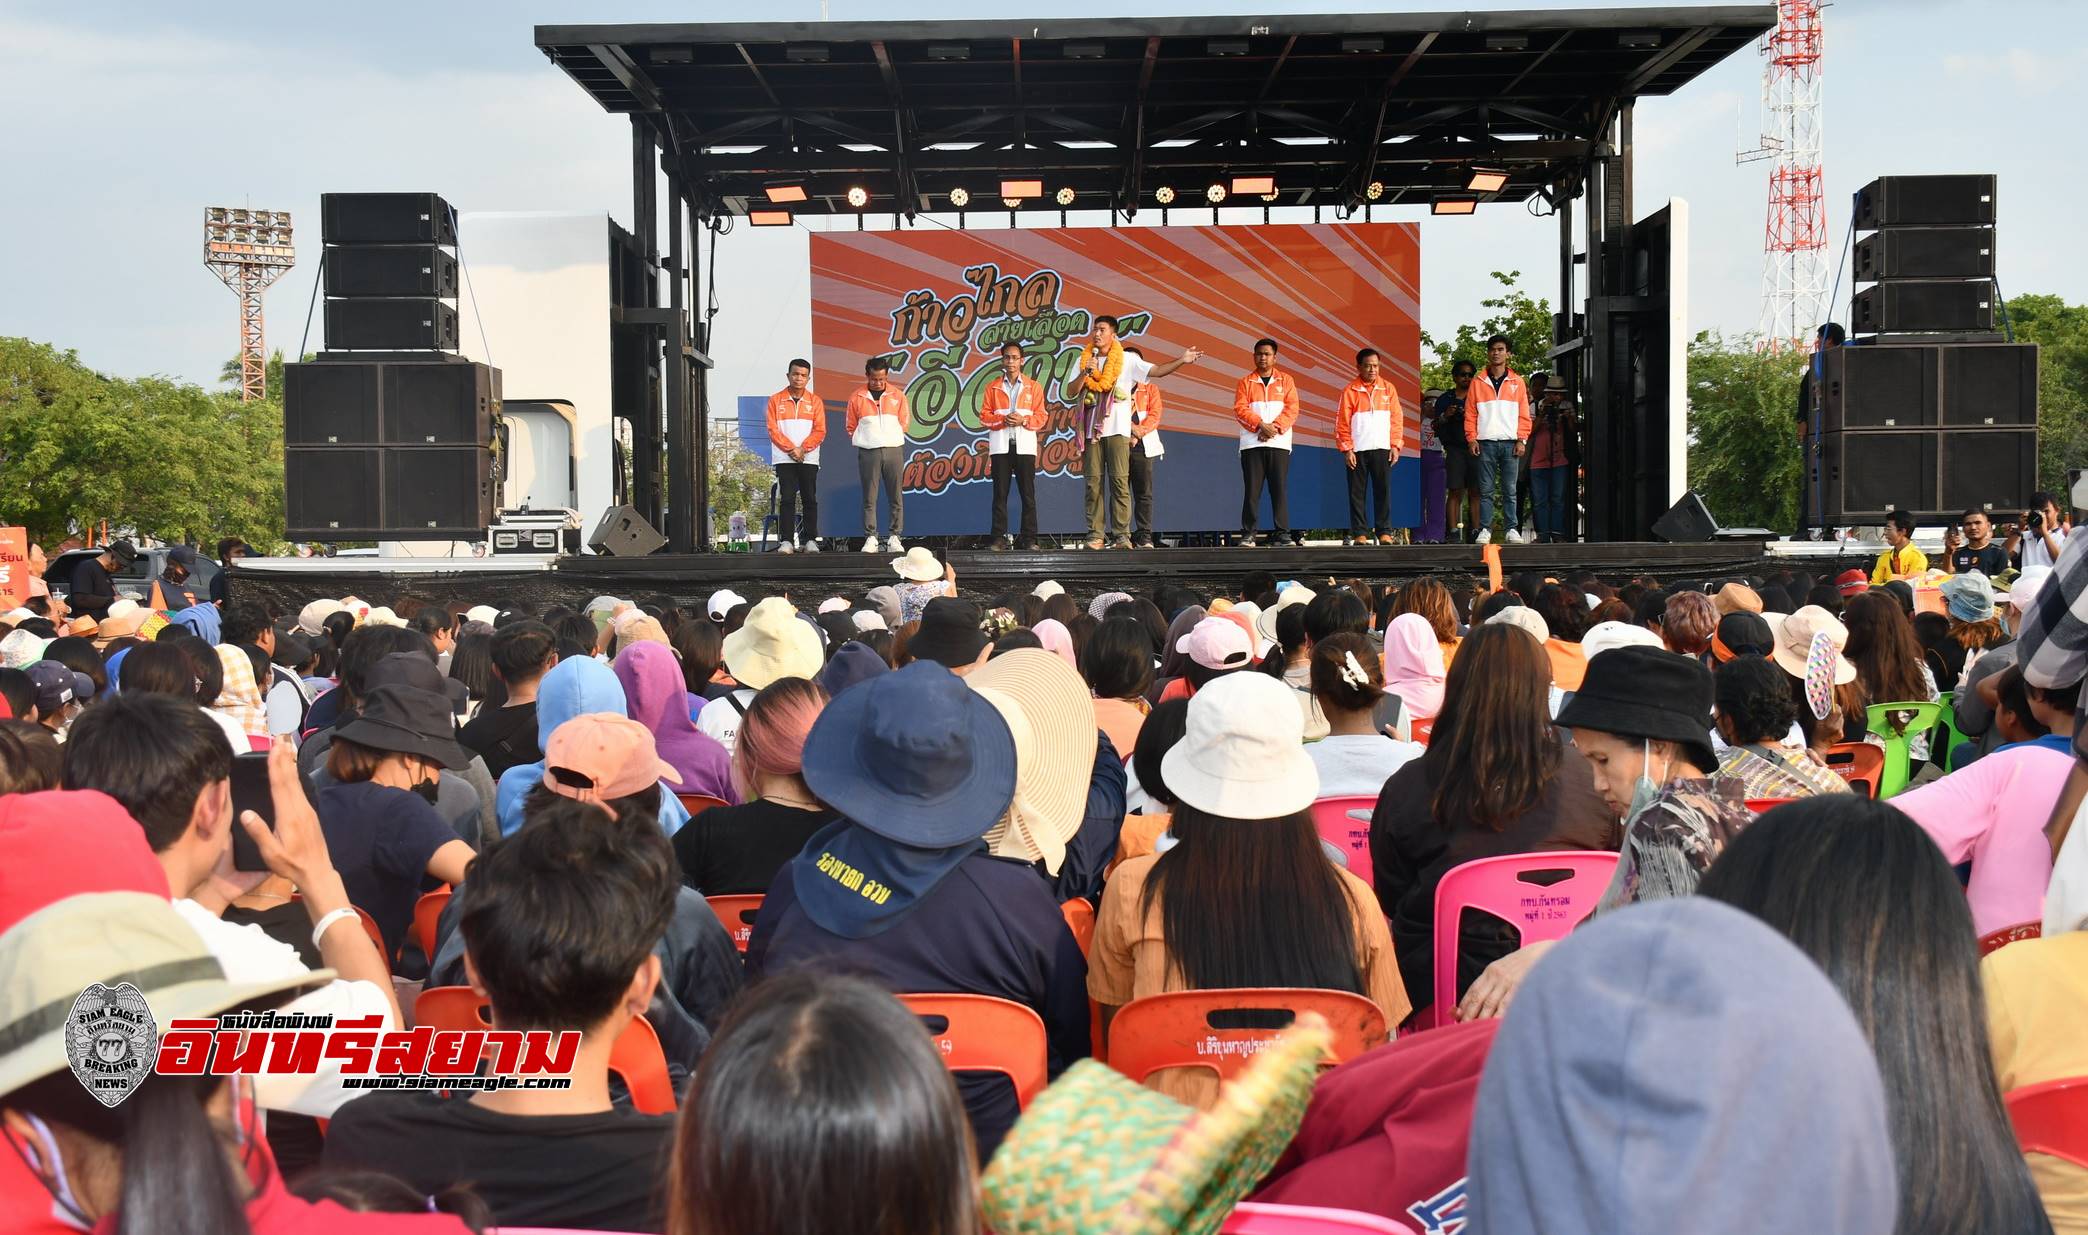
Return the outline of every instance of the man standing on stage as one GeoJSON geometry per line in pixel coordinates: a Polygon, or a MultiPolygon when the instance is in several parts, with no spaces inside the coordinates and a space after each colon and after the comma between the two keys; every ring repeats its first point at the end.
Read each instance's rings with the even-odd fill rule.
{"type": "Polygon", "coordinates": [[[1488,339],[1486,369],[1474,377],[1466,399],[1465,424],[1470,453],[1479,463],[1480,505],[1480,529],[1474,544],[1491,544],[1496,484],[1502,489],[1507,544],[1523,544],[1516,503],[1518,465],[1526,450],[1533,423],[1523,379],[1508,366],[1513,347],[1505,335],[1497,334],[1488,339]]]}
{"type": "Polygon", "coordinates": [[[825,432],[824,403],[809,387],[810,363],[801,358],[789,361],[786,388],[770,397],[766,413],[769,436],[777,454],[774,465],[778,486],[780,553],[789,554],[800,548],[796,520],[798,502],[802,498],[805,532],[801,546],[805,552],[818,552],[817,485],[820,446],[825,432]]]}
{"type": "Polygon", "coordinates": [[[1439,396],[1433,409],[1435,431],[1444,456],[1444,481],[1446,493],[1446,532],[1455,539],[1451,543],[1469,543],[1473,532],[1468,529],[1468,519],[1476,522],[1478,497],[1474,481],[1477,465],[1465,434],[1465,405],[1477,367],[1471,361],[1454,361],[1452,370],[1453,386],[1439,396]]]}
{"type": "Polygon", "coordinates": [[[1035,503],[1036,457],[1040,432],[1046,427],[1047,417],[1041,384],[1022,373],[1023,348],[1012,340],[1001,347],[1001,377],[987,386],[980,414],[981,423],[989,432],[993,513],[989,547],[997,552],[1011,548],[1008,536],[1008,491],[1012,480],[1023,503],[1020,547],[1027,551],[1038,548],[1037,513],[1035,503]]]}
{"type": "Polygon", "coordinates": [[[1390,530],[1389,469],[1398,452],[1392,436],[1399,409],[1396,389],[1380,375],[1380,356],[1374,349],[1364,349],[1357,354],[1357,380],[1345,388],[1336,407],[1335,439],[1348,470],[1349,533],[1342,538],[1345,546],[1356,542],[1389,545],[1397,543],[1390,530]],[[1366,488],[1374,498],[1366,523],[1366,488]]]}
{"type": "MultiPolygon", "coordinates": [[[[1188,349],[1176,360],[1155,365],[1145,359],[1140,348],[1128,345],[1120,347],[1121,363],[1117,385],[1102,399],[1103,412],[1094,419],[1094,437],[1087,441],[1083,465],[1090,550],[1103,548],[1107,529],[1103,522],[1103,468],[1109,469],[1110,501],[1107,513],[1116,527],[1112,548],[1124,549],[1136,547],[1133,529],[1135,507],[1137,535],[1150,545],[1152,538],[1151,460],[1160,456],[1158,439],[1150,437],[1159,422],[1161,404],[1155,381],[1200,358],[1199,349],[1188,349]]],[[[1109,323],[1113,332],[1114,318],[1101,317],[1097,323],[1109,323]]]]}
{"type": "Polygon", "coordinates": [[[1287,480],[1292,444],[1292,429],[1299,413],[1297,389],[1291,376],[1276,368],[1277,344],[1273,339],[1258,339],[1253,350],[1254,370],[1241,379],[1236,389],[1235,416],[1241,427],[1240,454],[1244,490],[1241,547],[1253,547],[1261,491],[1266,480],[1271,501],[1274,544],[1293,545],[1288,523],[1287,480]]]}
{"type": "Polygon", "coordinates": [[[1081,407],[1080,419],[1084,485],[1084,510],[1088,528],[1087,549],[1099,550],[1105,547],[1107,530],[1103,500],[1104,471],[1110,488],[1108,515],[1113,516],[1119,542],[1115,547],[1128,548],[1131,502],[1128,476],[1129,416],[1115,413],[1116,396],[1125,375],[1125,350],[1117,336],[1117,318],[1099,314],[1093,322],[1093,338],[1082,350],[1077,386],[1081,407]]]}
{"type": "Polygon", "coordinates": [[[874,553],[880,549],[875,510],[880,481],[883,487],[889,534],[882,546],[885,552],[903,553],[903,495],[901,491],[901,456],[911,411],[907,396],[889,383],[890,361],[884,356],[870,357],[865,365],[866,383],[851,396],[846,413],[846,427],[856,451],[862,492],[864,552],[874,553]]]}

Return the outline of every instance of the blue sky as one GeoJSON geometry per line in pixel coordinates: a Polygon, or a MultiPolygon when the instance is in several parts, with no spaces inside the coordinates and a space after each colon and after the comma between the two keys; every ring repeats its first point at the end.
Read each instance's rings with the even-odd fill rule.
{"type": "MultiPolygon", "coordinates": [[[[0,3],[0,161],[10,183],[0,194],[0,331],[73,347],[90,365],[124,375],[159,373],[210,383],[237,345],[234,299],[201,264],[199,215],[206,204],[252,204],[296,213],[304,261],[268,295],[269,345],[294,350],[312,288],[320,192],[432,187],[463,209],[606,211],[628,221],[629,138],[625,120],[607,116],[532,46],[534,23],[707,20],[743,15],[722,6],[631,2],[302,4],[229,10],[153,3],[0,3]],[[210,12],[253,13],[247,25],[211,20],[210,12]]],[[[1848,194],[1880,173],[1991,171],[2000,175],[2000,269],[2004,295],[2044,291],[2088,300],[2088,256],[2074,234],[2084,181],[2069,119],[2088,102],[2080,8],[2051,0],[1992,6],[1934,0],[1844,0],[1827,9],[1826,157],[1831,230],[1846,230],[1848,194]]],[[[1766,165],[1735,166],[1734,148],[1757,133],[1762,60],[1751,51],[1736,55],[1673,98],[1644,101],[1638,111],[1638,208],[1642,215],[1672,195],[1691,201],[1692,326],[1744,333],[1759,320],[1766,165]]],[[[1469,219],[1422,220],[1424,326],[1441,334],[1478,313],[1490,269],[1521,269],[1534,292],[1553,294],[1556,224],[1506,204],[1469,219]]],[[[724,309],[733,320],[718,396],[762,386],[803,332],[802,280],[758,280],[761,240],[743,228],[726,239],[724,309]]],[[[831,1],[835,20],[975,16],[975,3],[831,1]]],[[[1149,2],[1147,14],[1264,13],[1246,4],[1149,2]]],[[[769,0],[762,10],[782,19],[817,19],[818,0],[769,0]]],[[[1063,0],[1047,7],[1059,15],[1122,14],[1121,4],[1063,0]]],[[[1324,0],[1301,11],[1382,9],[1324,0]]],[[[1576,7],[1522,0],[1517,8],[1576,7]]]]}

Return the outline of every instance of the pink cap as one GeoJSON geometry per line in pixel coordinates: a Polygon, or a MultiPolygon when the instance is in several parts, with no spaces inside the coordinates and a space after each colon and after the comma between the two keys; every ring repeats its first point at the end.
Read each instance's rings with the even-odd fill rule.
{"type": "Polygon", "coordinates": [[[577,716],[555,728],[546,747],[543,784],[555,793],[583,801],[603,802],[630,796],[663,779],[677,785],[682,779],[674,767],[659,759],[653,734],[639,722],[605,711],[577,716]]]}
{"type": "Polygon", "coordinates": [[[1253,661],[1253,641],[1245,626],[1222,616],[1206,616],[1176,642],[1176,650],[1189,656],[1195,663],[1210,669],[1235,669],[1245,667],[1253,661]]]}

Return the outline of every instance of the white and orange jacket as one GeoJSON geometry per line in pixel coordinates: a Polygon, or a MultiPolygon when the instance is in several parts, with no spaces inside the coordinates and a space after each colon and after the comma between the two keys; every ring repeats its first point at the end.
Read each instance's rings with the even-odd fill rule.
{"type": "Polygon", "coordinates": [[[1027,416],[1026,424],[1019,426],[1010,425],[1007,417],[1012,405],[1004,380],[996,378],[987,385],[980,413],[981,424],[989,431],[989,451],[996,455],[1006,453],[1012,445],[1016,453],[1031,456],[1037,455],[1039,432],[1046,427],[1047,419],[1042,387],[1036,380],[1025,375],[1019,379],[1019,387],[1012,407],[1027,416]]]}
{"type": "Polygon", "coordinates": [[[903,447],[910,418],[910,406],[906,395],[895,386],[888,383],[881,397],[871,393],[866,384],[851,395],[846,412],[846,429],[856,449],[883,449],[903,447]]]}
{"type": "Polygon", "coordinates": [[[1465,426],[1468,441],[1474,443],[1489,441],[1527,441],[1532,431],[1532,418],[1526,388],[1521,377],[1510,368],[1497,385],[1483,366],[1471,383],[1465,402],[1465,426]]]}
{"type": "Polygon", "coordinates": [[[1235,417],[1242,429],[1238,443],[1242,450],[1265,447],[1286,450],[1292,449],[1292,428],[1300,413],[1296,384],[1290,375],[1279,369],[1273,372],[1271,380],[1265,384],[1258,373],[1249,371],[1236,386],[1235,417]],[[1259,440],[1258,431],[1266,423],[1274,423],[1278,433],[1267,441],[1259,440]]]}
{"type": "Polygon", "coordinates": [[[1344,390],[1336,409],[1335,434],[1337,448],[1344,452],[1388,450],[1395,459],[1400,454],[1393,437],[1395,425],[1400,418],[1400,407],[1396,389],[1389,381],[1379,378],[1371,383],[1352,381],[1344,390]]]}
{"type": "Polygon", "coordinates": [[[766,419],[769,435],[776,452],[774,462],[789,462],[788,451],[794,448],[804,449],[804,464],[816,465],[820,462],[819,447],[825,435],[825,408],[823,400],[808,386],[803,395],[793,398],[787,388],[772,395],[767,405],[766,419]]]}

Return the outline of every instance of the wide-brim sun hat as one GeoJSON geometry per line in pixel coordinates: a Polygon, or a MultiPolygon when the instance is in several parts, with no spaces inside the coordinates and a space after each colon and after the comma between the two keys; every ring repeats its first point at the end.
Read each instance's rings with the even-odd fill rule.
{"type": "Polygon", "coordinates": [[[918,661],[833,696],[815,720],[802,747],[802,775],[814,796],[860,827],[898,843],[927,849],[945,849],[981,838],[1012,802],[1017,781],[1017,758],[1013,734],[995,706],[938,663],[918,661]]]}
{"type": "Polygon", "coordinates": [[[901,578],[915,582],[929,582],[941,579],[945,576],[944,567],[927,548],[918,545],[908,549],[904,555],[890,560],[891,567],[901,578]]]}
{"type": "Polygon", "coordinates": [[[375,750],[410,755],[440,763],[446,769],[460,771],[470,766],[473,757],[455,740],[453,713],[446,694],[411,686],[388,684],[373,688],[361,703],[359,713],[336,730],[336,738],[375,750]]]}
{"type": "Polygon", "coordinates": [[[813,625],[799,620],[795,608],[782,597],[769,597],[753,606],[741,628],[723,639],[722,656],[728,671],[739,684],[758,691],[775,681],[792,677],[811,679],[823,664],[821,635],[813,625]]]}
{"type": "Polygon", "coordinates": [[[2051,568],[2039,564],[2022,569],[2011,584],[2007,596],[2009,605],[2021,612],[2027,612],[2051,577],[2051,568]]]}
{"type": "Polygon", "coordinates": [[[1815,635],[1825,633],[1838,654],[1833,684],[1839,686],[1855,682],[1857,669],[1846,656],[1847,628],[1823,607],[1807,605],[1798,609],[1775,625],[1775,647],[1770,658],[1788,674],[1801,680],[1807,677],[1811,646],[1815,635]]]}
{"type": "Polygon", "coordinates": [[[108,891],[71,896],[41,908],[0,934],[0,1098],[69,1067],[67,1040],[69,1015],[86,989],[97,983],[113,988],[127,982],[137,987],[161,1031],[177,1019],[200,1018],[323,985],[337,976],[332,969],[318,969],[258,982],[232,982],[199,936],[163,898],[136,891],[108,891]]]}
{"type": "Polygon", "coordinates": [[[1670,741],[1684,747],[1699,768],[1709,771],[1717,765],[1708,737],[1713,724],[1714,683],[1710,671],[1696,658],[1649,647],[1623,647],[1590,659],[1582,683],[1555,718],[1559,727],[1578,730],[1584,728],[1629,739],[1670,741]]]}
{"type": "Polygon", "coordinates": [[[1277,619],[1285,609],[1309,604],[1316,594],[1310,589],[1298,583],[1281,590],[1275,605],[1257,614],[1254,619],[1257,634],[1263,643],[1273,643],[1277,641],[1277,619]]]}
{"type": "Polygon", "coordinates": [[[1276,678],[1261,673],[1233,673],[1209,682],[1190,698],[1184,736],[1162,759],[1162,778],[1174,798],[1200,811],[1232,820],[1280,819],[1308,809],[1318,796],[1319,770],[1303,747],[1303,717],[1293,689],[1276,678]]]}
{"type": "Polygon", "coordinates": [[[127,598],[119,598],[110,605],[100,621],[98,636],[104,641],[136,635],[151,615],[150,610],[127,598]]]}
{"type": "Polygon", "coordinates": [[[1298,1131],[1331,1035],[1323,1016],[1307,1011],[1234,1078],[1222,1084],[1214,1106],[1199,1111],[1089,1059],[1077,1062],[1030,1104],[1000,1146],[980,1178],[981,1208],[987,1227],[1001,1235],[1214,1235],[1237,1205],[1265,1177],[1298,1131]]]}
{"type": "Polygon", "coordinates": [[[1056,876],[1063,862],[1067,846],[1083,822],[1097,746],[1095,714],[1091,692],[1077,671],[1061,655],[1042,649],[1019,649],[995,658],[971,673],[964,681],[993,704],[1009,727],[1017,748],[1017,785],[1008,809],[983,836],[995,855],[1043,862],[1047,873],[1056,876]]]}

